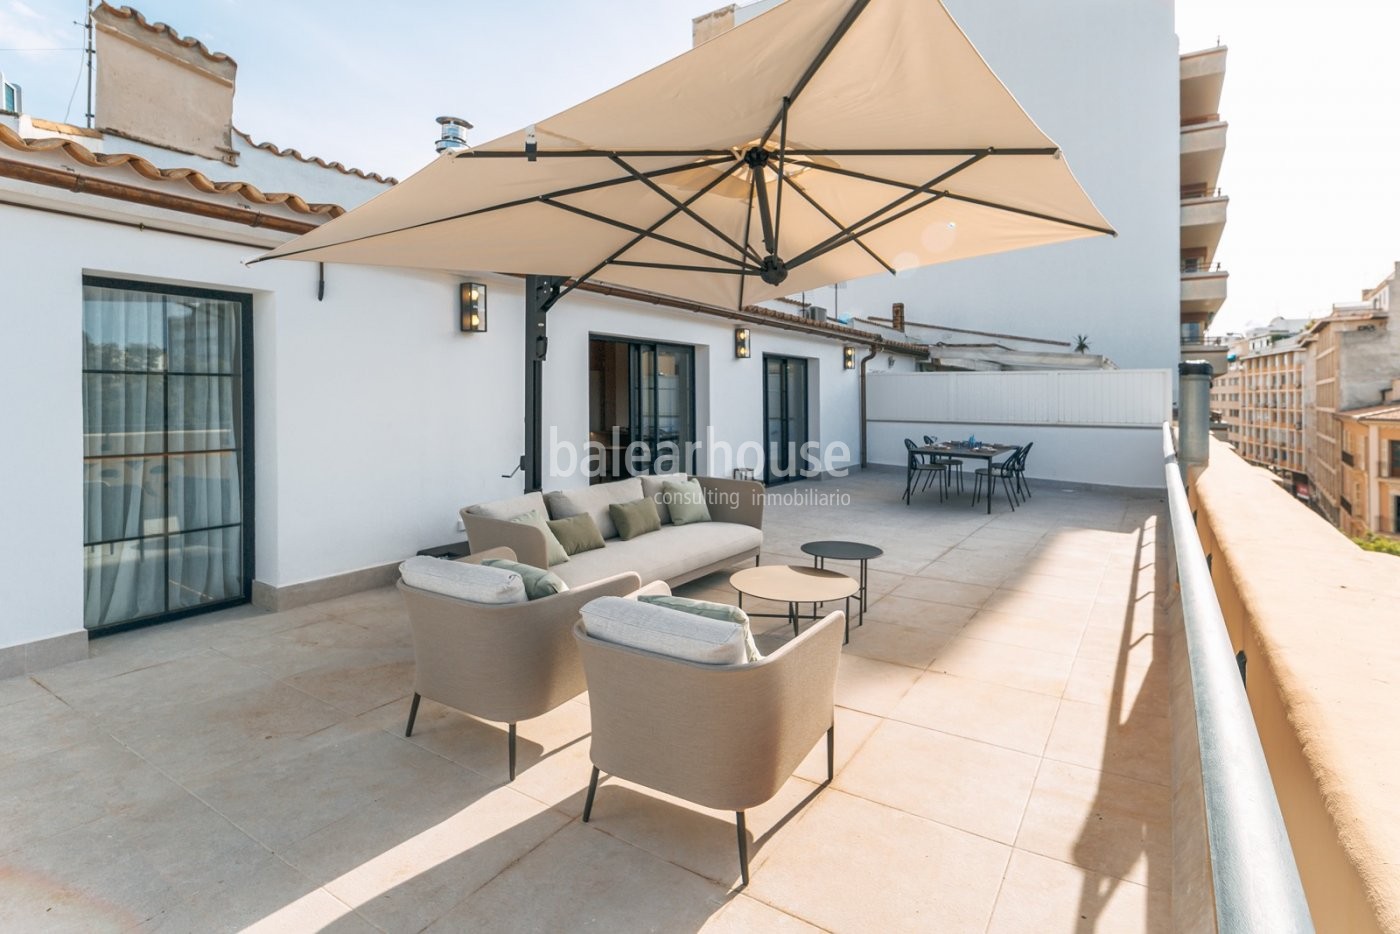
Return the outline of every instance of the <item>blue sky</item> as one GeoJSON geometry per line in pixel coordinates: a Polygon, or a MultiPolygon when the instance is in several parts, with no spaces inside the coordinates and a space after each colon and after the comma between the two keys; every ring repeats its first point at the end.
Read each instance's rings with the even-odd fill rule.
{"type": "MultiPolygon", "coordinates": [[[[476,125],[470,139],[481,142],[552,114],[688,49],[691,17],[723,4],[721,0],[403,0],[398,4],[313,0],[128,0],[145,14],[232,56],[239,63],[235,124],[256,138],[369,170],[405,176],[432,158],[437,114],[460,115],[476,125]]],[[[1400,256],[1400,124],[1394,117],[1400,78],[1390,51],[1400,33],[1400,2],[1389,0],[1177,0],[1177,29],[1183,51],[1212,46],[1218,35],[1231,49],[1222,114],[1232,125],[1221,185],[1231,197],[1230,218],[1219,256],[1231,272],[1230,297],[1217,320],[1217,331],[1276,316],[1301,317],[1320,313],[1383,278],[1400,256]]],[[[82,0],[0,0],[0,72],[24,87],[26,111],[38,116],[82,123],[85,97],[80,77],[82,0]]]]}

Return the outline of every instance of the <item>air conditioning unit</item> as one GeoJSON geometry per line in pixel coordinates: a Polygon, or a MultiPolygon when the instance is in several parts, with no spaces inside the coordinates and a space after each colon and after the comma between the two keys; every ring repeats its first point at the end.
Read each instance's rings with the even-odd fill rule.
{"type": "Polygon", "coordinates": [[[825,322],[827,319],[827,309],[821,306],[809,305],[804,310],[804,317],[815,322],[825,322]]]}

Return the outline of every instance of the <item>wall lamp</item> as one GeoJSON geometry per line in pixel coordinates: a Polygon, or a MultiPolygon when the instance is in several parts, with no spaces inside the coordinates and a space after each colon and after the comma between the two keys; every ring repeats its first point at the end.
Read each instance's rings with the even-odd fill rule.
{"type": "Polygon", "coordinates": [[[746,359],[751,356],[750,343],[750,332],[748,328],[741,327],[734,330],[734,350],[736,359],[746,359]]]}
{"type": "Polygon", "coordinates": [[[466,333],[487,332],[487,286],[480,283],[467,282],[460,285],[459,309],[459,330],[466,333]]]}
{"type": "Polygon", "coordinates": [[[843,346],[843,369],[850,370],[855,368],[855,348],[851,346],[843,346]]]}

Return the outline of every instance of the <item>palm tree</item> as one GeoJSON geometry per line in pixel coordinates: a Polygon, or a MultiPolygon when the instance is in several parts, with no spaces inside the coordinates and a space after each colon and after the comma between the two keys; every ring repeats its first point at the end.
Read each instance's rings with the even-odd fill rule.
{"type": "Polygon", "coordinates": [[[1075,342],[1074,351],[1082,354],[1088,352],[1090,345],[1087,335],[1080,334],[1075,336],[1075,342]]]}

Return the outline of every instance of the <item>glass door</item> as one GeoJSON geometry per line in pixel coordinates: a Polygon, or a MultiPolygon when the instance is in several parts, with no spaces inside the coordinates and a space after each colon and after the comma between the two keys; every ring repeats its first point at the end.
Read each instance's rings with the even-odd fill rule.
{"type": "Polygon", "coordinates": [[[800,358],[765,355],[764,413],[767,451],[765,466],[765,482],[770,485],[787,482],[803,476],[802,448],[808,441],[807,361],[800,358]]]}
{"type": "Polygon", "coordinates": [[[590,439],[603,446],[607,453],[604,473],[593,481],[628,477],[635,472],[652,473],[688,470],[685,455],[695,439],[694,416],[694,349],[690,346],[593,338],[590,347],[590,439]]]}
{"type": "Polygon", "coordinates": [[[167,619],[249,600],[252,574],[251,377],[251,300],[249,296],[85,277],[83,314],[84,506],[85,625],[92,630],[108,630],[167,619]]]}

